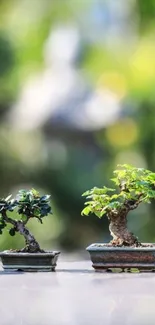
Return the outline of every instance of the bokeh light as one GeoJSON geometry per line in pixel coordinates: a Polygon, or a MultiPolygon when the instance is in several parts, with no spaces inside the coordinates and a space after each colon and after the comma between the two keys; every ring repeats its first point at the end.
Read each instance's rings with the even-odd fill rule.
{"type": "MultiPolygon", "coordinates": [[[[152,2],[121,0],[102,1],[96,0],[79,1],[63,0],[50,1],[34,0],[0,0],[0,178],[1,182],[0,197],[16,192],[20,187],[33,187],[51,195],[54,214],[41,225],[31,224],[30,227],[44,247],[51,248],[56,246],[68,251],[84,249],[91,241],[109,241],[108,223],[106,219],[102,220],[95,219],[93,215],[88,218],[80,217],[83,204],[82,192],[91,187],[108,185],[112,172],[118,163],[128,163],[154,170],[155,166],[155,53],[154,36],[155,22],[152,2]]],[[[155,241],[154,230],[155,226],[154,211],[154,204],[136,211],[130,225],[134,232],[134,228],[145,241],[155,241]]],[[[0,237],[0,248],[20,247],[23,243],[21,237],[10,239],[7,230],[4,237],[0,237]]]]}
{"type": "Polygon", "coordinates": [[[138,127],[136,123],[133,119],[127,118],[119,121],[113,125],[109,127],[106,131],[106,135],[107,139],[112,146],[117,147],[126,147],[131,145],[135,143],[138,137],[138,127]]]}

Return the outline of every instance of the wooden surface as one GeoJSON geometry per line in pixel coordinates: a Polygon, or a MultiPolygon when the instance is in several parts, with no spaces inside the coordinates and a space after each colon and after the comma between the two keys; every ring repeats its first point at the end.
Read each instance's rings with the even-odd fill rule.
{"type": "Polygon", "coordinates": [[[12,272],[4,272],[1,267],[0,274],[0,325],[112,325],[155,325],[155,273],[132,274],[122,273],[95,273],[91,266],[91,262],[87,261],[81,261],[77,262],[65,261],[60,259],[57,268],[57,272],[32,273],[12,272]]]}

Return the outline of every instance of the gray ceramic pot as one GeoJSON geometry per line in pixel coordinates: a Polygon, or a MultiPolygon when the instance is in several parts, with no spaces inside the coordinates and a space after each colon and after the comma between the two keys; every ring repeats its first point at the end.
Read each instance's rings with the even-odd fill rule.
{"type": "Polygon", "coordinates": [[[145,246],[147,247],[120,247],[106,246],[106,244],[93,244],[86,248],[89,253],[91,258],[93,268],[96,270],[106,270],[114,268],[121,268],[122,270],[135,268],[141,271],[143,270],[154,271],[155,269],[155,245],[152,246],[154,247],[145,246]]]}
{"type": "Polygon", "coordinates": [[[51,252],[39,253],[22,253],[18,252],[4,251],[5,252],[0,252],[0,256],[2,261],[3,268],[6,270],[12,270],[33,271],[55,271],[55,269],[58,257],[60,253],[55,251],[51,252]]]}

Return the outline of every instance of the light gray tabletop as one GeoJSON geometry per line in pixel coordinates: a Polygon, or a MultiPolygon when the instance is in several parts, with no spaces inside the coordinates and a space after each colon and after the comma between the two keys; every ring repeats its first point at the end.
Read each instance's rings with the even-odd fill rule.
{"type": "Polygon", "coordinates": [[[93,270],[89,261],[65,261],[60,258],[56,272],[41,272],[35,273],[13,272],[4,272],[1,266],[0,273],[0,325],[115,325],[155,325],[155,273],[143,273],[139,274],[121,273],[97,273],[93,270]]]}

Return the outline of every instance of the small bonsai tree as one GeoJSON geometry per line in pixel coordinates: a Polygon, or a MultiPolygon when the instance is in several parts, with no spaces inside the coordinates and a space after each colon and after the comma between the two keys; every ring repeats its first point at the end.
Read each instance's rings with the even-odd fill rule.
{"type": "Polygon", "coordinates": [[[89,213],[94,213],[97,217],[101,218],[105,215],[109,218],[109,227],[110,233],[113,238],[113,240],[109,243],[115,246],[140,246],[141,244],[132,232],[127,229],[127,216],[129,212],[137,208],[141,202],[147,203],[151,203],[151,200],[155,198],[155,173],[152,172],[143,168],[137,168],[130,165],[117,165],[122,169],[114,170],[114,176],[111,180],[115,185],[116,189],[107,188],[107,187],[100,188],[94,187],[94,188],[83,193],[83,196],[86,196],[88,200],[85,204],[86,206],[81,213],[84,215],[89,215],[89,213]]]}
{"type": "Polygon", "coordinates": [[[7,225],[11,225],[9,232],[10,236],[14,236],[17,232],[24,236],[26,244],[25,248],[19,251],[21,252],[30,252],[28,253],[44,252],[40,247],[38,243],[34,237],[27,228],[26,226],[28,222],[31,218],[36,218],[41,224],[44,217],[51,213],[51,208],[49,200],[51,195],[40,196],[38,192],[34,189],[28,191],[24,190],[20,190],[15,199],[11,199],[11,195],[4,199],[0,199],[0,234],[2,234],[4,229],[7,225]],[[17,210],[18,220],[14,219],[10,216],[12,211],[17,210]]]}

